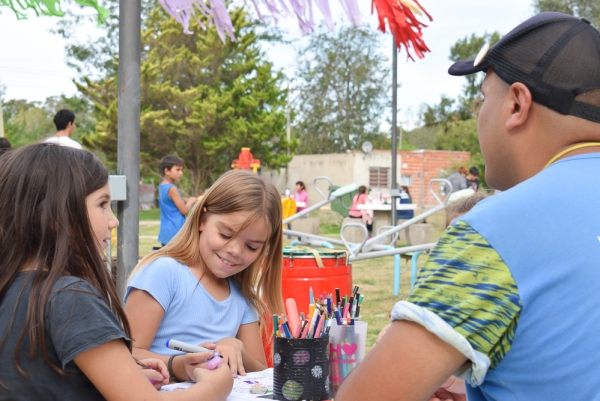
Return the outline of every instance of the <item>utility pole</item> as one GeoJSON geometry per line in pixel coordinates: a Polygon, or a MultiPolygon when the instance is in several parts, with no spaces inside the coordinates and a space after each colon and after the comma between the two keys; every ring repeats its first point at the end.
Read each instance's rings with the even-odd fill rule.
{"type": "Polygon", "coordinates": [[[119,224],[117,235],[117,271],[116,275],[118,298],[122,303],[125,292],[127,278],[138,262],[139,252],[139,186],[140,174],[139,170],[140,154],[140,73],[141,51],[141,0],[119,0],[119,55],[118,78],[118,141],[117,167],[118,175],[126,175],[126,187],[127,197],[125,201],[121,201],[117,204],[119,224]]]}
{"type": "Polygon", "coordinates": [[[397,129],[397,55],[398,51],[395,38],[395,35],[392,36],[393,44],[393,56],[392,61],[393,65],[392,72],[392,132],[391,169],[391,197],[391,226],[395,227],[397,222],[396,201],[399,194],[397,183],[397,139],[398,134],[397,129]]]}

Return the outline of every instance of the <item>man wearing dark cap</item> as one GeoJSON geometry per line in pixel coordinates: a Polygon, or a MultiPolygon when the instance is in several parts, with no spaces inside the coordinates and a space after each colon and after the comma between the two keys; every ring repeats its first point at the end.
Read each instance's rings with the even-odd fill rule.
{"type": "MultiPolygon", "coordinates": [[[[477,203],[473,210],[457,220],[447,229],[420,272],[417,285],[409,297],[393,306],[391,328],[345,381],[335,400],[426,400],[452,375],[465,379],[467,400],[600,400],[598,388],[600,340],[600,163],[600,34],[587,20],[546,11],[520,24],[487,52],[484,48],[475,60],[460,61],[449,69],[451,75],[464,75],[482,71],[487,74],[481,89],[485,100],[479,115],[478,132],[486,167],[485,177],[488,184],[504,192],[477,203]],[[566,198],[555,193],[558,185],[571,196],[566,198]]],[[[461,399],[458,395],[447,393],[438,398],[461,399]]]]}

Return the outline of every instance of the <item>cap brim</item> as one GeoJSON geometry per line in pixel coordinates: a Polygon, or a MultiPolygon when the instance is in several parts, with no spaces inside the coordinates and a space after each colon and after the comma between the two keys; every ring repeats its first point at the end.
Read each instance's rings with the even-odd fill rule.
{"type": "Polygon", "coordinates": [[[470,60],[462,60],[457,62],[450,66],[448,73],[454,76],[462,76],[471,74],[487,70],[489,67],[487,60],[483,60],[478,66],[474,66],[474,60],[472,59],[470,60]]]}

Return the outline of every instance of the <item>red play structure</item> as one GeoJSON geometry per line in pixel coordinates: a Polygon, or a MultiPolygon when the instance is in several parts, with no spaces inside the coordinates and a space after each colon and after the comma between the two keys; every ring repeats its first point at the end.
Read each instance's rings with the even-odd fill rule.
{"type": "Polygon", "coordinates": [[[242,170],[252,170],[253,173],[257,173],[258,168],[260,168],[260,160],[254,159],[250,151],[250,148],[244,147],[239,155],[239,159],[233,160],[231,167],[235,170],[239,169],[242,170]]]}

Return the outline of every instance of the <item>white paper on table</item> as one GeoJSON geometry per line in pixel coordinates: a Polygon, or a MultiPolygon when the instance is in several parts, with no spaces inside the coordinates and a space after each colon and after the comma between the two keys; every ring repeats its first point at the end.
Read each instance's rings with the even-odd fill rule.
{"type": "MultiPolygon", "coordinates": [[[[273,385],[273,369],[271,368],[258,372],[251,372],[244,376],[239,376],[235,378],[231,394],[227,397],[227,401],[256,400],[265,395],[259,394],[254,394],[250,393],[250,388],[257,383],[259,383],[267,387],[272,395],[273,385]]],[[[182,383],[176,383],[163,386],[160,391],[165,392],[176,391],[185,389],[193,385],[193,382],[184,382],[182,383]]]]}

